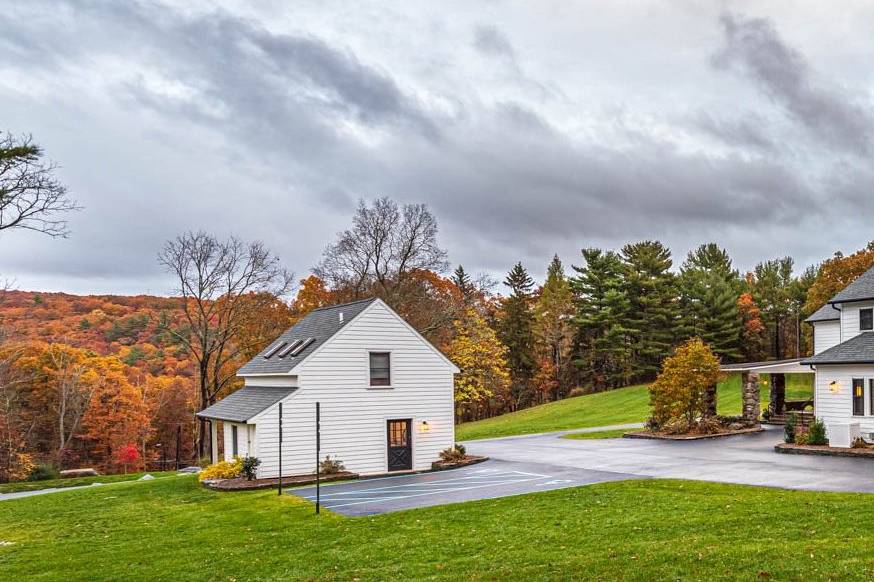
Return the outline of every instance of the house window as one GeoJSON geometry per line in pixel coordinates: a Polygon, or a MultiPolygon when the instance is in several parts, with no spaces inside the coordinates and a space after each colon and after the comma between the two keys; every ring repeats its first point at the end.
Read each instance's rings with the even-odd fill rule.
{"type": "Polygon", "coordinates": [[[870,308],[865,309],[861,309],[859,313],[860,319],[860,331],[869,331],[874,330],[874,309],[870,308]]]}
{"type": "Polygon", "coordinates": [[[852,384],[852,412],[854,416],[864,416],[864,379],[853,379],[852,384]]]}
{"type": "Polygon", "coordinates": [[[235,425],[231,425],[232,447],[232,454],[234,457],[238,456],[238,427],[235,425]]]}
{"type": "Polygon", "coordinates": [[[386,352],[370,352],[369,356],[370,378],[370,386],[390,386],[390,353],[386,352]]]}

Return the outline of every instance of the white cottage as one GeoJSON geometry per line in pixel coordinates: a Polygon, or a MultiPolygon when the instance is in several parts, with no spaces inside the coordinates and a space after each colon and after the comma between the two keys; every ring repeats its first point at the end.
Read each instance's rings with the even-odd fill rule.
{"type": "Polygon", "coordinates": [[[814,355],[800,362],[815,370],[814,412],[816,417],[824,421],[832,445],[847,446],[860,435],[869,440],[874,439],[874,332],[874,269],[871,269],[841,291],[807,320],[814,328],[814,355]]]}
{"type": "Polygon", "coordinates": [[[224,459],[248,455],[260,458],[259,478],[279,476],[279,410],[282,405],[282,475],[307,474],[315,471],[316,439],[315,408],[318,401],[321,409],[321,459],[328,455],[343,462],[347,470],[364,475],[396,471],[429,469],[442,450],[454,445],[453,378],[458,368],[379,298],[315,309],[239,370],[238,375],[244,379],[245,386],[197,415],[211,420],[213,461],[216,461],[217,421],[223,422],[224,459]]]}

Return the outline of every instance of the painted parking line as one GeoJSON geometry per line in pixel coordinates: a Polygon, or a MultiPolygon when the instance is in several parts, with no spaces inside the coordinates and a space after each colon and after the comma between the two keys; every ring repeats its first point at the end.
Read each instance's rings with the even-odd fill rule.
{"type": "MultiPolygon", "coordinates": [[[[454,477],[429,481],[356,489],[348,491],[324,492],[320,497],[325,508],[339,508],[375,502],[395,501],[420,497],[506,485],[525,483],[546,479],[551,480],[553,476],[520,471],[505,471],[484,469],[477,472],[481,474],[461,477],[454,477]]],[[[303,498],[315,501],[316,495],[304,495],[303,498]]],[[[546,483],[554,484],[558,482],[553,480],[546,483]]]]}

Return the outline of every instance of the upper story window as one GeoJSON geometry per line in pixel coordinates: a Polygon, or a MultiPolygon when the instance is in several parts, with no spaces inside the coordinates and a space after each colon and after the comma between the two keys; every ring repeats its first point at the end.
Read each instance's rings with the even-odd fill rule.
{"type": "Polygon", "coordinates": [[[874,308],[867,308],[865,309],[861,309],[859,313],[860,331],[869,331],[874,330],[874,308]]]}
{"type": "Polygon", "coordinates": [[[370,386],[391,386],[390,361],[390,352],[369,352],[369,372],[370,386]]]}

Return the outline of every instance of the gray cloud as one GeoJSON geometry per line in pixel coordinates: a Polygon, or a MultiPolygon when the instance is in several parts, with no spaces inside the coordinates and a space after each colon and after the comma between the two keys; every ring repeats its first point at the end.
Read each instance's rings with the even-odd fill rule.
{"type": "Polygon", "coordinates": [[[474,39],[473,43],[475,48],[484,55],[491,56],[505,57],[515,61],[515,51],[510,41],[503,32],[491,25],[477,25],[474,30],[474,39]]]}
{"type": "Polygon", "coordinates": [[[817,83],[805,58],[781,39],[771,21],[760,18],[749,18],[732,14],[724,14],[720,19],[724,33],[724,45],[712,58],[713,66],[723,69],[735,68],[752,78],[764,93],[785,108],[786,112],[820,138],[851,153],[864,154],[869,153],[874,120],[868,110],[855,102],[839,88],[823,86],[817,83]]]}
{"type": "MultiPolygon", "coordinates": [[[[575,263],[579,248],[595,244],[615,247],[633,239],[662,238],[679,254],[703,241],[714,240],[730,248],[742,268],[774,255],[797,252],[802,264],[863,243],[851,228],[822,228],[853,209],[852,217],[874,206],[866,197],[874,180],[855,158],[847,162],[842,154],[865,145],[867,138],[847,138],[838,130],[854,118],[821,110],[856,111],[840,90],[811,82],[815,74],[800,53],[779,40],[770,22],[733,17],[708,20],[715,65],[745,73],[738,77],[768,97],[746,103],[742,114],[709,95],[684,89],[685,98],[639,99],[630,72],[604,95],[596,91],[614,81],[603,69],[619,66],[605,56],[631,42],[622,38],[601,53],[567,51],[575,65],[593,59],[585,81],[574,84],[550,66],[556,55],[524,52],[527,75],[520,72],[504,23],[482,26],[483,14],[473,14],[457,40],[440,34],[424,43],[433,51],[424,55],[403,47],[423,31],[403,20],[391,25],[394,36],[369,29],[356,36],[352,24],[336,14],[336,29],[294,13],[301,29],[256,13],[243,17],[225,9],[181,10],[155,3],[31,3],[0,15],[0,25],[16,32],[0,40],[9,51],[0,54],[0,72],[49,88],[26,95],[0,91],[0,108],[11,117],[13,130],[30,130],[64,166],[64,177],[87,209],[73,219],[74,237],[68,242],[5,234],[0,249],[0,272],[30,283],[74,290],[160,291],[169,286],[153,259],[163,240],[192,227],[263,239],[302,275],[337,231],[346,226],[357,198],[387,195],[402,201],[426,202],[436,211],[451,258],[472,270],[503,271],[520,258],[536,272],[556,252],[575,263]],[[513,63],[484,85],[468,62],[471,29],[474,48],[489,57],[513,63]],[[554,84],[563,98],[551,100],[529,88],[554,84]]],[[[700,85],[718,85],[729,76],[713,73],[704,52],[700,85]]],[[[511,37],[530,32],[539,15],[532,12],[511,37]]],[[[550,40],[551,19],[541,18],[542,39],[550,40]]]]}

